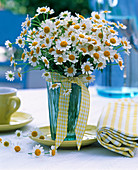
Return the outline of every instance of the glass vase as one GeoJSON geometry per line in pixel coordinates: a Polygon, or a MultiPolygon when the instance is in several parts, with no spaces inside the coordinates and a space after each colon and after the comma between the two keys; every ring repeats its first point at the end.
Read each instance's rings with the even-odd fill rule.
{"type": "MultiPolygon", "coordinates": [[[[67,135],[65,139],[63,140],[76,140],[75,129],[77,122],[80,108],[81,98],[81,87],[74,83],[72,83],[71,88],[72,89],[70,95],[69,105],[68,112],[68,118],[67,131],[67,135]]],[[[59,108],[58,105],[59,105],[60,87],[56,89],[49,89],[52,84],[52,82],[47,82],[48,101],[49,110],[49,112],[50,128],[52,141],[56,139],[56,134],[57,120],[59,108]]],[[[88,87],[88,84],[85,86],[88,87]]]]}

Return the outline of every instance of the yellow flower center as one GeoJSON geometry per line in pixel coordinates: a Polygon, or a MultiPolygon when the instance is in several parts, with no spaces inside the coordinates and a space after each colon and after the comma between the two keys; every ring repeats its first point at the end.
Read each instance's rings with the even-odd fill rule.
{"type": "Polygon", "coordinates": [[[93,45],[90,44],[88,47],[88,51],[92,51],[93,49],[93,45]]]}
{"type": "Polygon", "coordinates": [[[71,39],[73,41],[75,41],[76,37],[74,36],[72,36],[71,39]]]}
{"type": "Polygon", "coordinates": [[[109,57],[110,56],[110,52],[108,51],[104,51],[104,56],[109,57]]]}
{"type": "Polygon", "coordinates": [[[123,24],[119,24],[120,27],[123,27],[123,24]]]}
{"type": "Polygon", "coordinates": [[[54,24],[57,25],[61,22],[59,21],[58,21],[54,24]]]}
{"type": "Polygon", "coordinates": [[[37,60],[37,58],[33,56],[31,60],[33,61],[31,62],[36,62],[37,60]]]}
{"type": "Polygon", "coordinates": [[[9,142],[7,141],[5,141],[4,144],[5,147],[8,147],[9,146],[9,142]]]}
{"type": "Polygon", "coordinates": [[[119,61],[118,63],[121,68],[122,65],[122,61],[119,61]]]}
{"type": "Polygon", "coordinates": [[[40,11],[41,12],[46,12],[46,9],[45,8],[41,8],[40,11]]]}
{"type": "Polygon", "coordinates": [[[87,51],[85,48],[81,48],[81,49],[85,54],[87,51]]]}
{"type": "Polygon", "coordinates": [[[116,59],[118,59],[118,54],[115,54],[114,57],[116,59]]]}
{"type": "Polygon", "coordinates": [[[104,23],[107,21],[103,20],[101,21],[104,23]]]}
{"type": "Polygon", "coordinates": [[[21,75],[18,71],[18,76],[21,77],[21,75]]]}
{"type": "Polygon", "coordinates": [[[89,76],[85,78],[87,79],[85,80],[89,80],[88,81],[92,79],[93,78],[89,76]]]}
{"type": "Polygon", "coordinates": [[[103,37],[103,33],[99,33],[98,36],[101,40],[103,37]]]}
{"type": "Polygon", "coordinates": [[[100,16],[97,14],[95,14],[95,18],[98,19],[100,19],[100,16]]]}
{"type": "Polygon", "coordinates": [[[45,28],[44,26],[44,31],[45,33],[49,33],[50,31],[50,29],[47,25],[45,28]]]}
{"type": "Polygon", "coordinates": [[[36,46],[38,43],[39,42],[34,42],[33,41],[32,46],[36,46]]]}
{"type": "Polygon", "coordinates": [[[49,44],[49,38],[46,38],[46,43],[49,44]]]}
{"type": "Polygon", "coordinates": [[[2,143],[2,138],[0,138],[0,143],[2,143]]]}
{"type": "Polygon", "coordinates": [[[22,39],[19,39],[18,42],[20,44],[22,44],[22,39]]]}
{"type": "Polygon", "coordinates": [[[101,28],[102,26],[103,25],[99,25],[98,28],[101,28]]]}
{"type": "Polygon", "coordinates": [[[47,59],[44,59],[44,62],[47,66],[48,64],[48,63],[47,59]]]}
{"type": "Polygon", "coordinates": [[[106,40],[105,45],[110,46],[110,42],[109,44],[106,40]]]}
{"type": "Polygon", "coordinates": [[[83,34],[79,34],[80,39],[81,38],[84,38],[84,35],[83,34]]]}
{"type": "Polygon", "coordinates": [[[41,153],[40,149],[36,149],[35,151],[35,155],[38,156],[42,155],[41,154],[41,153]]]}
{"type": "Polygon", "coordinates": [[[46,47],[45,44],[42,44],[41,47],[44,48],[46,47]]]}
{"type": "Polygon", "coordinates": [[[75,58],[75,56],[71,54],[70,56],[69,54],[69,59],[73,61],[75,58]]]}
{"type": "Polygon", "coordinates": [[[110,41],[113,45],[114,44],[116,43],[116,39],[115,38],[111,38],[110,41]]]}
{"type": "Polygon", "coordinates": [[[114,30],[110,30],[111,33],[115,33],[115,31],[114,30]]]}
{"type": "Polygon", "coordinates": [[[60,46],[62,47],[66,47],[68,45],[66,41],[61,41],[60,46]]]}
{"type": "Polygon", "coordinates": [[[17,152],[21,151],[21,147],[20,146],[16,146],[15,145],[14,150],[17,152]]]}
{"type": "Polygon", "coordinates": [[[20,137],[21,135],[19,131],[17,134],[17,137],[20,137]]]}
{"type": "Polygon", "coordinates": [[[93,54],[94,58],[98,60],[100,56],[99,55],[98,53],[95,53],[93,54]]]}
{"type": "Polygon", "coordinates": [[[94,41],[93,44],[97,44],[97,41],[94,39],[91,40],[94,41]]]}
{"type": "Polygon", "coordinates": [[[55,51],[54,48],[50,48],[49,51],[50,54],[52,51],[55,51]]]}
{"type": "Polygon", "coordinates": [[[98,67],[102,67],[103,65],[103,63],[101,61],[98,65],[98,67]]]}
{"type": "Polygon", "coordinates": [[[58,57],[57,61],[60,63],[64,62],[63,61],[63,57],[58,57]]]}
{"type": "Polygon", "coordinates": [[[68,34],[69,37],[73,31],[70,31],[68,34]]]}
{"type": "Polygon", "coordinates": [[[48,75],[49,77],[49,73],[48,73],[43,74],[47,77],[48,75]]]}
{"type": "Polygon", "coordinates": [[[54,156],[55,156],[56,151],[54,149],[51,151],[51,155],[54,156]]]}
{"type": "Polygon", "coordinates": [[[96,51],[100,51],[101,49],[100,45],[99,47],[98,45],[96,51]]]}
{"type": "Polygon", "coordinates": [[[79,25],[75,25],[74,28],[75,29],[79,29],[81,27],[79,25]]]}
{"type": "Polygon", "coordinates": [[[27,27],[31,26],[30,25],[30,20],[28,20],[27,23],[27,27]]]}
{"type": "Polygon", "coordinates": [[[88,39],[87,37],[88,41],[91,41],[91,38],[89,36],[88,39]]]}
{"type": "Polygon", "coordinates": [[[72,72],[73,74],[73,68],[71,67],[67,69],[67,72],[71,74],[72,72]]]}
{"type": "Polygon", "coordinates": [[[64,52],[57,49],[56,52],[58,54],[62,54],[64,52]]]}
{"type": "Polygon", "coordinates": [[[12,62],[13,58],[11,55],[10,62],[12,62]]]}
{"type": "Polygon", "coordinates": [[[39,54],[40,50],[40,47],[37,47],[36,49],[36,53],[39,54]]]}
{"type": "Polygon", "coordinates": [[[36,131],[32,131],[31,135],[34,137],[38,136],[38,132],[36,131]]]}
{"type": "Polygon", "coordinates": [[[42,39],[45,37],[41,35],[39,36],[41,40],[42,39]]]}
{"type": "Polygon", "coordinates": [[[27,29],[26,31],[25,29],[23,34],[25,35],[27,33],[27,29]]]}
{"type": "Polygon", "coordinates": [[[81,15],[78,16],[83,19],[85,18],[81,15]]]}
{"type": "Polygon", "coordinates": [[[34,52],[32,49],[30,53],[31,55],[32,57],[34,52]]]}
{"type": "Polygon", "coordinates": [[[84,68],[86,72],[90,70],[90,66],[88,65],[87,64],[84,68]]]}
{"type": "Polygon", "coordinates": [[[45,138],[42,134],[39,138],[39,139],[43,139],[44,141],[45,138]]]}
{"type": "Polygon", "coordinates": [[[96,32],[98,30],[93,28],[91,30],[92,32],[96,32]]]}
{"type": "Polygon", "coordinates": [[[53,84],[52,83],[52,88],[53,88],[57,87],[57,83],[53,84]]]}
{"type": "Polygon", "coordinates": [[[86,28],[86,24],[82,24],[81,28],[82,26],[82,30],[85,30],[86,28]]]}
{"type": "Polygon", "coordinates": [[[125,42],[124,40],[124,44],[127,46],[128,45],[126,40],[125,42]]]}

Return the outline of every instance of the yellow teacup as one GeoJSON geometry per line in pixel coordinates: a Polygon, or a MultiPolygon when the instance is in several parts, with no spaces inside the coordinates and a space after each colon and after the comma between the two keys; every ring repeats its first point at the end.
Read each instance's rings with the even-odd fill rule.
{"type": "Polygon", "coordinates": [[[0,87],[0,124],[9,124],[11,115],[15,112],[17,111],[20,106],[20,101],[19,97],[16,96],[17,90],[13,88],[4,87],[0,87]]]}

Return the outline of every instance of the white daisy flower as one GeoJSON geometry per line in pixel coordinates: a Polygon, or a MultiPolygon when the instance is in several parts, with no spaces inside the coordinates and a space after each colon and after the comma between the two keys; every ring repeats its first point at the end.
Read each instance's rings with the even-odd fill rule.
{"type": "Polygon", "coordinates": [[[53,89],[53,90],[58,88],[61,87],[61,83],[56,83],[52,84],[49,88],[49,89],[53,89]]]}
{"type": "Polygon", "coordinates": [[[36,38],[32,41],[31,42],[30,44],[29,42],[30,47],[29,45],[30,50],[33,50],[37,48],[38,47],[40,47],[40,39],[36,38]]]}
{"type": "Polygon", "coordinates": [[[113,57],[115,58],[112,59],[112,63],[114,60],[118,63],[119,60],[121,60],[121,55],[119,53],[115,53],[113,57]]]}
{"type": "Polygon", "coordinates": [[[3,139],[0,137],[0,144],[2,144],[3,139]]]}
{"type": "Polygon", "coordinates": [[[98,71],[100,69],[104,69],[106,66],[106,60],[102,59],[97,65],[98,71]]]}
{"type": "Polygon", "coordinates": [[[77,60],[79,56],[78,57],[78,53],[77,55],[73,50],[71,53],[71,51],[67,53],[67,60],[71,62],[71,63],[75,63],[79,61],[77,60]]]}
{"type": "Polygon", "coordinates": [[[23,52],[21,58],[22,61],[23,59],[23,62],[26,62],[29,57],[30,54],[29,53],[26,48],[23,50],[23,52]]]}
{"type": "Polygon", "coordinates": [[[88,62],[84,62],[81,67],[82,71],[83,74],[88,73],[86,74],[91,74],[93,71],[93,67],[91,63],[87,61],[88,62]]]}
{"type": "Polygon", "coordinates": [[[65,89],[63,93],[64,96],[65,94],[65,96],[70,94],[72,90],[73,89],[65,89]]]}
{"type": "Polygon", "coordinates": [[[6,48],[9,48],[7,49],[12,50],[12,44],[8,39],[5,43],[6,48]]]}
{"type": "Polygon", "coordinates": [[[118,32],[116,30],[115,31],[113,27],[109,28],[108,28],[106,33],[109,34],[107,33],[114,35],[118,35],[118,32]]]}
{"type": "Polygon", "coordinates": [[[113,50],[108,47],[103,47],[101,51],[100,52],[104,59],[108,61],[114,58],[114,56],[117,51],[115,50],[113,50]]]}
{"type": "Polygon", "coordinates": [[[94,81],[95,80],[95,76],[93,75],[85,75],[87,76],[83,76],[83,81],[85,82],[89,82],[90,83],[94,81]]]}
{"type": "Polygon", "coordinates": [[[25,38],[24,38],[20,36],[18,37],[17,38],[15,43],[18,44],[19,47],[24,48],[25,44],[25,38]]]}
{"type": "Polygon", "coordinates": [[[26,21],[22,23],[21,27],[22,25],[22,28],[26,27],[27,30],[30,26],[31,28],[31,22],[32,18],[29,18],[29,15],[27,13],[26,21]]]}
{"type": "Polygon", "coordinates": [[[57,152],[56,148],[54,147],[56,146],[51,146],[51,148],[49,152],[50,154],[50,156],[55,156],[55,155],[57,152]]]}
{"type": "Polygon", "coordinates": [[[70,47],[71,41],[70,40],[64,37],[62,37],[56,41],[56,48],[61,51],[65,51],[70,49],[71,45],[70,47]]]}
{"type": "Polygon", "coordinates": [[[55,25],[52,21],[48,20],[45,21],[47,22],[42,22],[41,27],[39,27],[39,30],[44,32],[46,35],[51,34],[54,30],[55,29],[55,25]]]}
{"type": "Polygon", "coordinates": [[[44,151],[43,147],[42,147],[39,145],[35,145],[33,148],[32,152],[32,156],[35,157],[39,157],[44,155],[44,151]]]}
{"type": "Polygon", "coordinates": [[[91,51],[91,56],[94,60],[94,63],[96,63],[100,60],[101,56],[101,53],[98,51],[93,51],[93,54],[91,51]]]}
{"type": "Polygon", "coordinates": [[[68,77],[73,77],[76,73],[76,67],[75,69],[74,65],[69,66],[71,67],[66,67],[64,71],[64,74],[68,77]]]}
{"type": "Polygon", "coordinates": [[[118,61],[118,65],[119,65],[121,70],[123,70],[124,66],[123,64],[123,60],[122,59],[118,61]]]}
{"type": "Polygon", "coordinates": [[[17,138],[22,138],[23,136],[22,131],[18,130],[16,130],[15,134],[17,138]]]}
{"type": "Polygon", "coordinates": [[[128,27],[118,21],[117,22],[119,27],[123,29],[126,29],[128,27]]]}
{"type": "Polygon", "coordinates": [[[14,143],[12,147],[13,147],[13,150],[17,153],[18,152],[22,152],[23,150],[23,145],[21,143],[17,142],[15,143],[14,143]]]}
{"type": "Polygon", "coordinates": [[[29,137],[38,137],[42,132],[38,129],[40,128],[33,128],[33,130],[32,128],[28,134],[29,137]]]}
{"type": "Polygon", "coordinates": [[[69,38],[71,42],[72,46],[76,46],[76,45],[78,41],[78,36],[79,38],[78,34],[74,33],[75,32],[72,32],[69,38]]]}
{"type": "Polygon", "coordinates": [[[61,18],[70,17],[71,13],[72,12],[66,11],[62,12],[59,14],[60,19],[61,18]]]}
{"type": "Polygon", "coordinates": [[[29,59],[29,63],[34,67],[38,65],[36,64],[39,64],[38,58],[36,56],[31,56],[29,59]]]}
{"type": "Polygon", "coordinates": [[[76,16],[81,19],[85,19],[82,15],[75,13],[76,16]]]}
{"type": "Polygon", "coordinates": [[[125,51],[128,55],[130,53],[129,50],[133,47],[129,44],[131,43],[126,39],[128,38],[124,37],[121,39],[120,38],[121,43],[123,46],[123,48],[127,51],[125,51]]]}
{"type": "Polygon", "coordinates": [[[62,65],[64,61],[65,63],[67,61],[67,57],[64,55],[58,55],[56,56],[55,54],[54,58],[55,56],[54,61],[56,64],[57,65],[62,65]]]}
{"type": "Polygon", "coordinates": [[[15,77],[14,72],[10,71],[7,71],[5,74],[7,80],[12,81],[14,80],[14,75],[15,77]]]}
{"type": "Polygon", "coordinates": [[[95,20],[99,22],[103,19],[102,15],[97,12],[95,12],[95,11],[91,13],[92,18],[95,23],[95,20]]]}
{"type": "Polygon", "coordinates": [[[49,79],[51,79],[51,76],[50,72],[45,72],[42,74],[42,78],[43,78],[47,81],[49,79]]]}
{"type": "Polygon", "coordinates": [[[89,54],[89,52],[87,46],[78,46],[78,51],[82,53],[84,55],[89,54]]]}
{"type": "Polygon", "coordinates": [[[48,13],[49,9],[50,11],[50,8],[46,6],[47,7],[38,7],[36,11],[39,15],[40,14],[45,13],[45,14],[48,13]]]}
{"type": "Polygon", "coordinates": [[[107,10],[99,12],[103,14],[104,12],[104,14],[111,13],[111,11],[107,11],[107,10]]]}
{"type": "Polygon", "coordinates": [[[45,63],[45,67],[49,68],[49,62],[47,58],[43,56],[41,58],[44,63],[45,63]]]}
{"type": "Polygon", "coordinates": [[[112,36],[112,35],[108,37],[107,42],[111,44],[112,46],[116,46],[120,45],[120,41],[118,37],[116,36],[112,36]]]}
{"type": "Polygon", "coordinates": [[[53,40],[48,36],[46,36],[41,43],[41,45],[44,44],[46,48],[52,47],[51,46],[53,42],[53,40]]]}

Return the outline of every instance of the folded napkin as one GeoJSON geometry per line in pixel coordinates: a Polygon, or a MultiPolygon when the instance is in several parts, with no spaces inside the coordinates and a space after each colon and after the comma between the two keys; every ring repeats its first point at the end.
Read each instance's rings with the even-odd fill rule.
{"type": "Polygon", "coordinates": [[[106,148],[110,150],[124,155],[129,157],[133,157],[134,155],[134,151],[135,147],[138,147],[138,103],[137,103],[132,100],[127,99],[123,100],[120,99],[115,102],[110,103],[104,108],[97,125],[97,139],[100,144],[106,148]]]}

